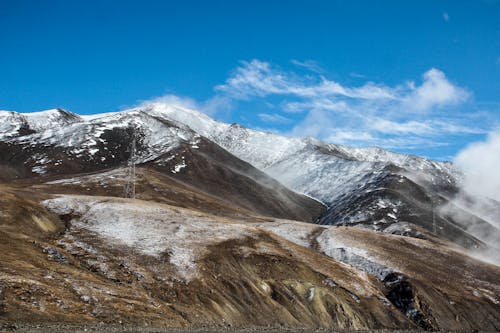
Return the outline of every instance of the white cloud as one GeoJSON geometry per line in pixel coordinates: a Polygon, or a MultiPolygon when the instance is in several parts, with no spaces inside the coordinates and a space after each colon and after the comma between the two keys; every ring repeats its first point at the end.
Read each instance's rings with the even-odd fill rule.
{"type": "Polygon", "coordinates": [[[258,116],[261,120],[267,123],[288,123],[292,120],[286,117],[275,113],[271,114],[267,113],[259,113],[258,116]]]}
{"type": "Polygon", "coordinates": [[[442,133],[451,134],[487,134],[488,130],[479,127],[475,127],[468,125],[463,125],[454,123],[450,120],[446,121],[442,120],[433,120],[432,123],[436,130],[442,133]]]}
{"type": "Polygon", "coordinates": [[[233,100],[225,96],[216,95],[202,102],[199,102],[193,99],[188,97],[184,97],[171,94],[166,95],[162,96],[145,101],[141,101],[140,104],[144,105],[154,103],[162,103],[182,108],[198,110],[208,115],[213,116],[217,113],[217,114],[221,114],[229,111],[232,108],[233,100]]]}
{"type": "Polygon", "coordinates": [[[326,139],[330,142],[334,142],[340,144],[351,144],[354,142],[372,142],[376,140],[369,132],[361,131],[349,130],[345,130],[333,129],[332,131],[326,139]]]}
{"type": "Polygon", "coordinates": [[[412,83],[410,86],[410,93],[406,96],[403,97],[403,102],[402,106],[410,110],[423,111],[428,111],[435,107],[441,107],[451,105],[455,105],[465,101],[469,97],[469,93],[464,89],[454,85],[448,80],[442,71],[433,68],[424,73],[422,85],[415,87],[412,83]]]}
{"type": "Polygon", "coordinates": [[[464,171],[464,180],[463,187],[468,193],[486,196],[500,202],[500,174],[499,170],[500,162],[500,131],[490,133],[486,141],[473,143],[460,152],[455,159],[455,163],[464,171]]]}
{"type": "Polygon", "coordinates": [[[416,121],[396,122],[391,120],[383,119],[375,119],[371,122],[370,128],[381,133],[395,133],[424,135],[428,135],[434,133],[434,128],[428,123],[416,121]]]}
{"type": "Polygon", "coordinates": [[[423,73],[421,82],[410,81],[393,86],[367,81],[359,85],[348,86],[329,79],[316,70],[317,63],[309,60],[305,61],[292,60],[293,64],[309,71],[306,75],[284,70],[267,62],[254,59],[250,61],[243,61],[234,70],[224,83],[215,87],[215,95],[206,101],[198,102],[188,98],[181,98],[169,95],[161,98],[164,102],[181,104],[185,107],[197,109],[210,115],[221,117],[221,113],[227,113],[234,109],[239,103],[258,102],[269,108],[272,106],[273,113],[258,113],[257,117],[264,123],[255,126],[271,128],[271,124],[280,125],[282,133],[295,136],[314,136],[333,143],[342,143],[359,146],[375,145],[388,148],[413,149],[450,144],[451,138],[446,136],[474,135],[484,133],[486,129],[484,121],[470,121],[476,113],[472,112],[457,114],[450,112],[450,108],[459,106],[467,100],[471,94],[465,89],[451,82],[442,71],[432,68],[423,73]],[[286,113],[296,113],[292,122],[286,113]]]}
{"type": "MultiPolygon", "coordinates": [[[[358,145],[378,145],[402,148],[415,147],[419,144],[428,146],[445,145],[438,137],[448,134],[477,134],[478,130],[440,113],[446,107],[456,106],[466,101],[470,94],[467,90],[450,82],[442,71],[432,68],[424,73],[420,85],[413,82],[390,87],[382,83],[367,82],[358,86],[346,86],[320,75],[307,75],[301,76],[294,72],[288,72],[259,60],[253,60],[248,62],[243,62],[223,84],[217,87],[217,91],[237,99],[249,100],[256,99],[265,99],[270,96],[282,98],[281,106],[282,111],[290,113],[305,113],[303,119],[290,130],[290,134],[298,136],[314,136],[334,142],[358,145]]],[[[308,64],[294,60],[294,64],[306,68],[308,64]]]]}
{"type": "Polygon", "coordinates": [[[463,179],[460,191],[449,204],[441,207],[441,211],[463,223],[467,231],[493,247],[475,250],[472,254],[484,260],[500,266],[500,253],[498,249],[500,238],[498,233],[492,232],[492,228],[500,229],[500,174],[498,170],[500,163],[500,128],[489,134],[485,140],[471,144],[465,148],[453,160],[463,173],[463,179]],[[483,223],[479,223],[470,217],[470,213],[489,223],[492,227],[488,227],[483,223]]]}
{"type": "Polygon", "coordinates": [[[236,69],[231,77],[226,80],[225,84],[217,86],[216,90],[226,93],[235,98],[243,99],[247,99],[251,97],[264,97],[270,95],[293,95],[298,97],[307,98],[330,96],[339,96],[351,98],[366,99],[377,99],[394,98],[392,90],[382,85],[377,85],[371,82],[359,87],[345,87],[334,81],[329,80],[322,76],[312,83],[305,77],[299,77],[295,73],[285,72],[272,67],[269,63],[257,60],[253,60],[249,62],[244,62],[236,69]]]}
{"type": "Polygon", "coordinates": [[[381,118],[377,118],[369,122],[370,128],[379,132],[388,134],[393,133],[410,134],[430,136],[434,136],[442,134],[448,134],[452,135],[459,134],[485,134],[488,132],[483,129],[452,123],[449,119],[448,121],[438,120],[429,120],[427,119],[423,121],[414,120],[399,122],[381,118]]]}
{"type": "Polygon", "coordinates": [[[291,113],[303,112],[313,110],[324,110],[328,111],[349,112],[354,112],[345,101],[338,101],[327,98],[316,98],[316,99],[300,102],[285,102],[283,105],[283,111],[291,113]]]}
{"type": "Polygon", "coordinates": [[[178,107],[190,109],[198,109],[200,104],[193,99],[188,97],[181,97],[176,95],[170,94],[168,94],[163,96],[151,99],[152,100],[143,101],[139,104],[161,103],[162,103],[178,107]]]}
{"type": "Polygon", "coordinates": [[[227,96],[216,95],[206,100],[200,104],[198,109],[203,112],[211,116],[215,116],[216,114],[220,116],[224,114],[229,113],[233,107],[233,103],[232,99],[227,96]]]}
{"type": "Polygon", "coordinates": [[[339,99],[362,100],[383,102],[390,101],[399,102],[401,107],[414,111],[428,111],[436,107],[441,107],[458,104],[465,101],[470,95],[468,91],[451,83],[442,71],[432,68],[423,74],[423,82],[419,87],[412,82],[404,86],[389,87],[383,84],[377,84],[373,82],[369,82],[357,87],[350,87],[344,86],[339,83],[320,76],[313,80],[309,77],[302,77],[292,72],[286,72],[274,67],[269,63],[257,60],[253,60],[249,62],[243,62],[226,81],[225,84],[217,86],[216,90],[227,94],[237,99],[248,99],[254,97],[265,97],[271,95],[284,95],[293,96],[315,102],[318,99],[334,98],[339,99]]]}
{"type": "Polygon", "coordinates": [[[336,128],[333,118],[329,116],[328,112],[324,110],[320,109],[312,109],[300,123],[295,125],[292,129],[290,134],[293,136],[302,137],[309,137],[324,138],[329,135],[331,135],[332,131],[336,128]]]}
{"type": "Polygon", "coordinates": [[[338,121],[326,110],[316,109],[309,112],[305,118],[290,131],[290,135],[300,137],[316,137],[331,143],[359,146],[378,146],[390,149],[417,149],[423,147],[441,147],[449,144],[441,139],[435,133],[440,133],[439,129],[421,122],[413,121],[399,123],[394,121],[380,118],[362,118],[350,119],[348,123],[338,121]]]}

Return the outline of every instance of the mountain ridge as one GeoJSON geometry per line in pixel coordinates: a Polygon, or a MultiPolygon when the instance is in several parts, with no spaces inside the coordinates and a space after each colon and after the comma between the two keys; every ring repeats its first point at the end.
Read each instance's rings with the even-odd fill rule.
{"type": "MultiPolygon", "coordinates": [[[[163,327],[227,326],[248,328],[277,325],[287,328],[326,328],[340,330],[404,329],[445,330],[476,329],[497,330],[500,317],[499,268],[472,255],[496,250],[484,237],[500,234],[496,227],[467,208],[466,199],[449,212],[438,208],[452,204],[459,193],[459,177],[452,165],[374,148],[360,149],[327,144],[313,138],[297,139],[246,129],[240,125],[219,123],[195,111],[164,105],[148,105],[116,113],[75,117],[63,110],[49,110],[38,126],[28,117],[9,112],[0,113],[5,131],[0,133],[0,249],[0,323],[117,322],[163,327]],[[131,180],[137,191],[134,198],[123,198],[131,180]],[[453,214],[468,214],[465,222],[453,214]],[[468,220],[482,232],[471,229],[468,220]]],[[[500,209],[498,203],[491,201],[489,206],[500,209]]]]}
{"type": "MultiPolygon", "coordinates": [[[[173,158],[170,152],[176,150],[183,141],[194,150],[203,136],[238,158],[256,167],[293,191],[302,194],[327,206],[327,211],[317,220],[322,224],[363,226],[377,230],[395,232],[408,228],[392,227],[400,222],[423,226],[428,230],[468,247],[483,246],[482,242],[463,229],[464,225],[442,215],[433,208],[447,204],[459,191],[460,173],[450,162],[437,162],[417,156],[391,152],[378,147],[362,148],[347,147],[326,143],[314,138],[290,138],[271,133],[248,129],[240,125],[221,123],[198,111],[163,103],[151,103],[119,112],[82,116],[69,116],[71,123],[61,127],[61,122],[55,122],[52,128],[38,127],[40,131],[12,137],[12,131],[5,142],[18,143],[38,142],[42,146],[53,145],[67,150],[78,159],[87,154],[88,161],[98,165],[110,160],[113,166],[116,159],[105,144],[114,139],[113,148],[121,156],[116,163],[125,163],[127,141],[131,140],[132,132],[138,131],[138,154],[135,163],[155,162],[158,166],[160,155],[167,153],[167,160],[173,158]],[[417,189],[422,193],[420,201],[408,200],[413,195],[399,191],[402,183],[408,183],[410,191],[417,189]],[[380,205],[377,200],[391,202],[392,209],[381,215],[380,205]],[[379,187],[381,196],[371,193],[379,187]],[[98,151],[101,161],[97,161],[95,155],[98,151]],[[338,212],[338,207],[344,207],[342,213],[338,212]],[[386,188],[389,183],[397,188],[386,188]],[[366,207],[373,211],[365,212],[366,207]]],[[[32,154],[32,172],[43,173],[47,163],[41,154],[32,154]]],[[[500,235],[499,230],[480,218],[480,223],[494,234],[500,235]]],[[[179,160],[171,172],[175,173],[186,167],[184,161],[179,160]]],[[[50,114],[74,115],[64,110],[49,110],[50,114]]]]}

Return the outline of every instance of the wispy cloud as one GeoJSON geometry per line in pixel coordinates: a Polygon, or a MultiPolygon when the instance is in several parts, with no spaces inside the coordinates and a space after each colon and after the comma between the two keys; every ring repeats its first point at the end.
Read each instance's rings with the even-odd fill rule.
{"type": "Polygon", "coordinates": [[[214,116],[216,114],[220,115],[230,111],[232,109],[234,101],[230,98],[226,96],[220,95],[216,95],[202,102],[199,102],[192,98],[188,97],[180,96],[172,94],[168,94],[163,96],[162,96],[151,99],[150,100],[142,101],[141,100],[139,104],[143,105],[159,103],[167,104],[173,106],[189,109],[198,110],[210,116],[214,116]]]}
{"type": "Polygon", "coordinates": [[[268,123],[279,123],[284,124],[292,122],[290,121],[292,120],[282,115],[277,114],[275,113],[271,114],[267,113],[259,113],[258,116],[263,122],[268,123]]]}
{"type": "MultiPolygon", "coordinates": [[[[289,134],[296,136],[314,136],[334,142],[358,145],[379,145],[391,148],[416,148],[420,145],[432,146],[445,145],[447,141],[437,140],[443,136],[448,135],[484,133],[486,131],[471,127],[461,119],[452,119],[442,110],[464,104],[472,94],[465,89],[451,82],[442,71],[432,68],[423,73],[420,83],[410,81],[391,87],[384,84],[368,81],[358,86],[347,86],[327,78],[321,74],[301,76],[294,72],[285,71],[267,62],[256,60],[241,62],[224,84],[217,86],[216,91],[237,100],[265,99],[270,96],[282,98],[281,110],[286,113],[306,113],[303,117],[291,127],[289,134]]],[[[306,67],[303,63],[295,62],[299,66],[306,67]]]]}
{"type": "Polygon", "coordinates": [[[362,74],[356,72],[352,72],[348,74],[351,76],[351,77],[361,79],[366,78],[366,76],[362,74]]]}
{"type": "Polygon", "coordinates": [[[320,75],[316,80],[306,77],[301,77],[292,72],[285,72],[272,67],[269,63],[257,60],[253,60],[249,62],[244,61],[241,66],[236,69],[231,77],[227,79],[225,84],[217,86],[216,90],[222,92],[239,99],[247,99],[251,97],[263,97],[271,95],[293,95],[298,97],[307,98],[333,96],[341,96],[353,98],[368,99],[381,99],[394,98],[393,93],[389,88],[369,82],[362,86],[358,87],[345,87],[334,81],[329,80],[320,75]]]}
{"type": "Polygon", "coordinates": [[[203,102],[169,96],[162,98],[168,103],[181,103],[185,106],[195,108],[213,116],[238,108],[240,103],[259,103],[272,106],[272,112],[255,112],[261,123],[255,123],[254,127],[269,129],[279,127],[281,133],[299,137],[312,136],[330,142],[361,146],[374,145],[395,149],[415,149],[448,145],[459,136],[485,134],[491,129],[484,119],[490,119],[462,107],[471,101],[471,92],[453,82],[439,69],[431,68],[422,74],[420,80],[403,81],[393,87],[380,82],[365,81],[358,85],[350,86],[330,79],[319,72],[316,62],[292,60],[293,64],[307,70],[307,74],[300,71],[286,71],[268,62],[257,60],[241,62],[223,83],[215,87],[215,95],[203,102]]]}
{"type": "Polygon", "coordinates": [[[294,59],[293,58],[290,62],[296,66],[301,67],[316,73],[321,73],[324,71],[323,70],[319,64],[315,61],[311,60],[307,60],[301,61],[294,59]]]}

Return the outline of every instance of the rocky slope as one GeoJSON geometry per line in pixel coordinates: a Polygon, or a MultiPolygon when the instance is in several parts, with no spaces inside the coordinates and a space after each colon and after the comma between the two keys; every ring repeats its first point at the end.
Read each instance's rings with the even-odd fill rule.
{"type": "Polygon", "coordinates": [[[52,197],[4,186],[1,204],[4,217],[0,233],[2,254],[1,283],[1,319],[7,322],[118,322],[173,326],[255,326],[282,325],[288,327],[329,327],[339,329],[405,328],[410,329],[497,329],[500,317],[498,296],[500,287],[496,282],[499,275],[498,268],[475,260],[450,244],[430,236],[427,241],[343,227],[328,227],[277,219],[243,221],[146,201],[95,196],[65,195],[52,197]]]}
{"type": "MultiPolygon", "coordinates": [[[[488,217],[476,213],[466,205],[470,200],[455,201],[459,177],[452,165],[394,153],[377,148],[357,149],[327,144],[314,139],[292,139],[215,121],[195,111],[161,104],[154,104],[117,113],[81,117],[59,108],[29,115],[0,111],[0,324],[101,323],[134,325],[138,327],[276,327],[349,329],[500,330],[500,268],[470,256],[472,248],[496,250],[482,240],[481,233],[467,228],[472,218],[485,237],[499,233],[488,217]],[[136,199],[121,198],[130,178],[128,164],[135,164],[136,199]],[[131,142],[137,145],[132,157],[131,142]],[[452,204],[453,210],[440,208],[452,204]]],[[[487,204],[494,210],[500,206],[493,200],[487,204]]]]}

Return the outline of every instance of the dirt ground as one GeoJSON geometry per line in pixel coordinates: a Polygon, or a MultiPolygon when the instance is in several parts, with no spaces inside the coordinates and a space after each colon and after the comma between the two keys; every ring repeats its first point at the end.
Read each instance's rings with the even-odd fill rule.
{"type": "MultiPolygon", "coordinates": [[[[318,329],[298,328],[276,327],[248,327],[240,328],[219,326],[215,327],[181,328],[150,327],[144,326],[110,325],[106,324],[100,325],[84,325],[62,324],[31,324],[27,325],[23,324],[0,324],[0,332],[51,333],[73,332],[71,333],[100,332],[133,333],[133,332],[144,333],[227,333],[231,332],[240,333],[254,333],[258,332],[267,333],[332,333],[336,332],[343,333],[366,333],[370,332],[381,333],[417,333],[426,331],[408,330],[371,330],[367,331],[345,330],[318,329]]],[[[440,332],[471,332],[470,331],[437,331],[440,332]]],[[[487,332],[485,331],[474,331],[477,332],[487,332]]]]}

